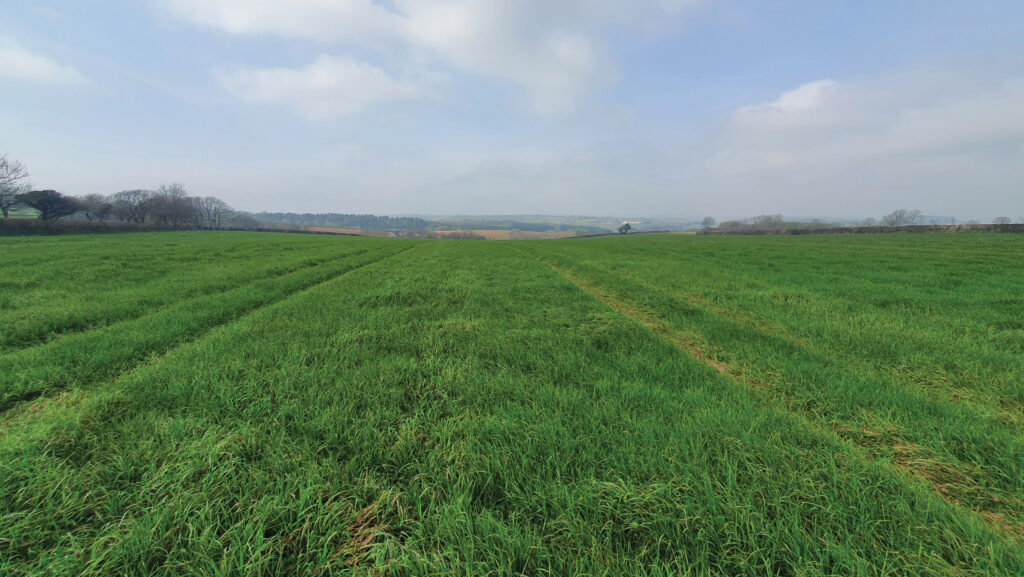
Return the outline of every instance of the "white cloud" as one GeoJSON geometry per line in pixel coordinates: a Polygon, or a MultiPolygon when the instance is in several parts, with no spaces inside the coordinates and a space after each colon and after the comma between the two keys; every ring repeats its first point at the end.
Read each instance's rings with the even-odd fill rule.
{"type": "MultiPolygon", "coordinates": [[[[394,154],[372,149],[345,168],[338,190],[375,191],[345,200],[365,211],[492,213],[538,212],[664,216],[714,216],[720,220],[780,212],[789,216],[819,216],[878,217],[901,207],[921,209],[927,214],[985,218],[1020,210],[1019,192],[1024,186],[1024,81],[1007,81],[1001,73],[979,78],[965,72],[931,80],[907,72],[897,75],[811,83],[775,94],[763,103],[737,108],[701,138],[679,135],[668,140],[616,139],[602,143],[538,142],[517,147],[491,143],[440,146],[433,150],[394,154]]],[[[296,172],[318,173],[331,163],[318,157],[296,172]]]]}
{"type": "Polygon", "coordinates": [[[232,34],[265,34],[374,49],[400,60],[395,68],[443,66],[509,83],[525,93],[532,109],[544,114],[571,113],[583,96],[615,79],[615,65],[602,48],[602,32],[610,28],[658,26],[704,0],[564,0],[554,3],[543,0],[521,0],[514,2],[496,2],[492,0],[394,0],[387,4],[364,0],[159,0],[169,12],[192,22],[211,26],[232,34]]]}
{"type": "Polygon", "coordinates": [[[221,82],[231,93],[248,102],[281,105],[310,120],[325,120],[357,113],[371,105],[418,98],[423,94],[410,82],[397,79],[380,69],[366,63],[344,58],[321,55],[308,65],[300,69],[280,68],[245,68],[221,76],[221,82]]]}
{"type": "Polygon", "coordinates": [[[244,35],[267,34],[289,38],[297,38],[332,42],[393,36],[397,30],[396,15],[370,0],[158,0],[165,10],[183,19],[222,30],[229,33],[244,35]]]}
{"type": "Polygon", "coordinates": [[[912,78],[878,78],[867,82],[842,84],[829,80],[815,81],[786,92],[771,103],[742,107],[735,112],[716,140],[716,149],[708,164],[718,175],[785,170],[819,170],[826,167],[853,166],[867,162],[890,162],[910,156],[954,153],[967,154],[978,149],[1001,144],[1024,145],[1024,80],[989,82],[966,92],[962,87],[963,79],[950,79],[921,86],[912,78]]]}
{"type": "Polygon", "coordinates": [[[830,101],[837,91],[837,82],[827,79],[807,83],[797,88],[783,93],[773,102],[739,108],[734,115],[734,123],[763,128],[789,128],[810,123],[819,123],[827,119],[826,115],[830,101]]]}
{"type": "Polygon", "coordinates": [[[996,210],[1024,185],[1024,173],[1018,161],[1024,153],[1024,78],[959,70],[940,74],[908,73],[843,82],[815,81],[785,92],[772,102],[738,108],[707,141],[704,184],[719,191],[719,198],[742,195],[751,206],[750,212],[788,210],[779,205],[801,205],[820,214],[844,206],[874,207],[877,212],[908,205],[925,210],[942,205],[971,215],[967,192],[987,198],[988,210],[996,210]]]}
{"type": "Polygon", "coordinates": [[[49,84],[66,85],[85,82],[85,77],[73,66],[60,64],[45,56],[32,53],[12,43],[5,41],[0,44],[0,77],[30,82],[49,84]]]}
{"type": "Polygon", "coordinates": [[[941,101],[920,107],[914,107],[901,110],[892,123],[886,127],[885,137],[890,145],[882,149],[897,153],[918,153],[962,150],[1004,144],[1024,145],[1024,79],[1008,82],[990,91],[980,92],[950,101],[941,101]]]}
{"type": "Polygon", "coordinates": [[[559,14],[556,8],[545,18],[531,2],[501,3],[470,1],[434,2],[430,3],[401,0],[400,5],[405,15],[406,37],[413,45],[434,55],[458,69],[508,82],[526,92],[531,107],[541,114],[554,115],[572,112],[582,95],[607,81],[614,66],[599,47],[595,35],[573,26],[572,17],[559,14]]]}

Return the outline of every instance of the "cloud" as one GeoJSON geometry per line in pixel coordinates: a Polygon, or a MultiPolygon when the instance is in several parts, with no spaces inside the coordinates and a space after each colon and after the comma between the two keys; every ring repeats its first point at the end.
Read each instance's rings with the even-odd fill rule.
{"type": "Polygon", "coordinates": [[[166,11],[185,20],[219,29],[230,34],[245,35],[267,34],[288,38],[295,38],[327,42],[362,40],[368,41],[374,38],[394,36],[398,29],[397,16],[374,1],[365,0],[158,0],[166,11]]]}
{"type": "Polygon", "coordinates": [[[735,112],[733,120],[737,125],[744,125],[754,128],[790,128],[812,124],[819,124],[827,119],[828,105],[837,90],[837,82],[827,79],[808,83],[789,91],[782,93],[774,102],[750,106],[744,106],[735,112]]]}
{"type": "Polygon", "coordinates": [[[271,0],[159,0],[166,10],[180,18],[238,35],[266,34],[351,48],[370,49],[398,60],[396,68],[440,66],[504,82],[524,92],[532,109],[542,114],[570,114],[584,96],[616,79],[615,65],[603,47],[603,33],[608,29],[657,26],[703,3],[699,0],[562,0],[556,3],[540,0],[521,0],[514,2],[495,2],[491,0],[394,0],[388,4],[366,0],[295,0],[289,3],[271,0]]]}
{"type": "Polygon", "coordinates": [[[73,66],[60,64],[45,56],[32,53],[10,42],[1,42],[0,47],[0,77],[29,82],[58,85],[68,85],[82,83],[86,81],[85,77],[73,66]]]}
{"type": "Polygon", "coordinates": [[[774,101],[737,108],[705,141],[704,185],[717,191],[720,198],[745,196],[752,212],[788,210],[783,204],[821,213],[845,206],[871,207],[875,212],[904,205],[972,214],[972,194],[987,200],[986,210],[998,210],[999,203],[1011,203],[1012,191],[1024,186],[1024,174],[1019,163],[1024,153],[1024,77],[948,70],[938,74],[914,71],[849,81],[818,80],[784,92],[774,101]]]}
{"type": "Polygon", "coordinates": [[[1020,207],[1019,191],[1024,188],[1024,80],[998,71],[977,73],[964,69],[935,72],[907,71],[858,79],[822,79],[785,89],[761,102],[735,108],[691,140],[682,135],[670,140],[619,140],[587,148],[567,148],[513,159],[505,150],[497,150],[473,164],[428,181],[419,189],[424,197],[443,206],[461,206],[467,212],[535,212],[538,205],[555,212],[602,214],[714,216],[719,219],[778,213],[799,217],[829,216],[878,217],[901,207],[921,209],[927,213],[986,218],[1020,207]]]}
{"type": "Polygon", "coordinates": [[[345,58],[321,55],[308,65],[299,69],[283,68],[243,68],[220,77],[221,82],[229,91],[247,102],[281,105],[310,120],[326,120],[357,113],[371,105],[415,99],[422,96],[422,92],[413,83],[395,78],[383,70],[366,63],[345,58]]]}
{"type": "Polygon", "coordinates": [[[823,169],[827,167],[852,166],[870,162],[888,162],[921,155],[988,153],[993,145],[1021,146],[1024,141],[1024,80],[991,80],[966,91],[962,88],[963,80],[950,79],[919,84],[917,79],[907,78],[879,78],[857,83],[840,84],[831,80],[814,81],[783,93],[774,102],[738,108],[716,138],[716,149],[708,164],[713,171],[722,174],[823,169]]]}
{"type": "Polygon", "coordinates": [[[542,114],[554,115],[572,113],[581,95],[607,80],[606,71],[614,67],[596,45],[596,40],[584,31],[572,28],[568,21],[564,26],[529,11],[530,2],[514,3],[490,3],[457,1],[445,2],[416,2],[403,0],[399,5],[403,9],[405,38],[414,46],[431,54],[457,69],[507,82],[525,91],[532,109],[542,114]]]}

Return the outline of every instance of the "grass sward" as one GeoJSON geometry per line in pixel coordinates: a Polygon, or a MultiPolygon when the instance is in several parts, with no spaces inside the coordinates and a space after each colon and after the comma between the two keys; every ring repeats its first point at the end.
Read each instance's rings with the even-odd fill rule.
{"type": "MultiPolygon", "coordinates": [[[[691,355],[666,336],[705,335],[668,312],[683,307],[684,286],[662,288],[633,253],[645,244],[654,266],[685,275],[686,257],[666,255],[705,240],[670,238],[532,244],[433,242],[371,245],[388,255],[358,267],[230,316],[145,361],[82,386],[70,382],[63,398],[25,402],[7,414],[0,439],[0,569],[3,574],[430,574],[1015,575],[1024,570],[1024,550],[1012,536],[824,426],[830,413],[802,399],[816,392],[825,408],[839,402],[807,382],[785,393],[797,401],[775,401],[691,355]],[[636,309],[611,307],[596,296],[622,298],[625,287],[633,290],[636,309]],[[635,267],[603,276],[621,258],[635,267]]],[[[775,360],[800,368],[825,353],[781,357],[771,344],[762,348],[742,347],[722,359],[751,379],[775,360]],[[746,357],[758,350],[770,360],[758,365],[746,357]]],[[[973,414],[948,424],[981,429],[959,434],[1001,442],[995,422],[973,414]]],[[[755,320],[729,330],[762,334],[772,320],[754,311],[742,312],[755,320]]],[[[824,358],[876,376],[883,366],[836,355],[824,358]]],[[[903,425],[930,444],[929,429],[898,410],[903,425]]],[[[743,265],[743,253],[725,241],[716,250],[743,265]]],[[[1009,440],[992,451],[1012,450],[1021,432],[1004,423],[1009,440]]],[[[847,392],[848,414],[857,413],[865,399],[847,392]]],[[[779,328],[800,338],[799,325],[779,328]]],[[[858,279],[855,258],[848,274],[858,279]]]]}
{"type": "Polygon", "coordinates": [[[0,358],[0,411],[8,410],[21,401],[33,399],[49,391],[99,382],[131,368],[151,356],[156,356],[229,320],[255,309],[389,255],[393,250],[377,250],[368,253],[358,249],[339,258],[290,273],[261,279],[234,289],[212,295],[185,299],[153,314],[111,325],[100,331],[67,335],[46,344],[21,350],[0,358]]]}
{"type": "Polygon", "coordinates": [[[780,398],[790,407],[932,483],[939,492],[990,517],[999,526],[1024,535],[1024,444],[1021,436],[1024,384],[1019,335],[991,329],[1011,325],[1024,309],[1007,307],[1021,284],[1014,271],[1021,258],[1018,238],[996,235],[925,238],[893,235],[866,239],[816,238],[723,239],[710,250],[698,240],[683,246],[648,240],[645,254],[626,242],[599,251],[577,245],[545,246],[539,256],[620,305],[659,325],[664,333],[687,342],[713,364],[780,398]],[[972,282],[943,283],[949,271],[972,282]],[[729,266],[722,266],[723,249],[729,249],[729,266]],[[914,268],[907,264],[907,253],[913,254],[914,268]],[[894,312],[889,303],[902,303],[894,312]]]}
{"type": "Polygon", "coordinates": [[[313,266],[329,258],[335,258],[352,249],[350,245],[329,244],[322,238],[319,243],[286,238],[268,244],[259,234],[213,233],[200,240],[190,233],[125,234],[119,243],[111,243],[106,237],[91,235],[67,238],[4,238],[5,267],[0,283],[0,354],[43,343],[65,334],[98,328],[123,320],[146,315],[187,298],[227,291],[266,277],[285,274],[313,266]]]}

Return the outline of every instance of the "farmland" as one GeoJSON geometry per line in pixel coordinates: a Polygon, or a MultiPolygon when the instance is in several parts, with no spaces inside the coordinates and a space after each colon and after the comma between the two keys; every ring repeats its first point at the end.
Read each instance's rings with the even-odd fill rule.
{"type": "Polygon", "coordinates": [[[216,232],[171,232],[3,239],[0,301],[0,575],[1022,575],[1024,569],[1024,236],[989,233],[839,237],[713,237],[672,235],[540,241],[469,242],[216,232]]]}

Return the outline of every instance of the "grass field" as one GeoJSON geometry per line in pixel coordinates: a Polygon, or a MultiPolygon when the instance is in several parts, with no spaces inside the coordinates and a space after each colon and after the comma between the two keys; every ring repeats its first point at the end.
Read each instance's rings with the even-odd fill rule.
{"type": "Polygon", "coordinates": [[[510,242],[429,241],[279,234],[182,232],[0,239],[4,261],[0,274],[0,575],[1024,575],[1024,236],[992,233],[786,237],[655,236],[510,242]]]}

